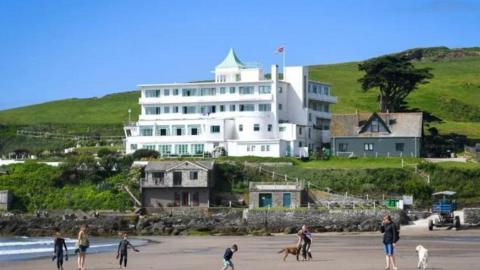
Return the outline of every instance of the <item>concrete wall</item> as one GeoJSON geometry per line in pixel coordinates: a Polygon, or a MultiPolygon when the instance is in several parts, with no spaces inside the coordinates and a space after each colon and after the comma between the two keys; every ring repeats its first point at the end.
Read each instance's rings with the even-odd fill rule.
{"type": "Polygon", "coordinates": [[[182,182],[181,187],[207,187],[211,184],[210,178],[210,174],[206,171],[194,166],[189,166],[192,167],[187,169],[185,168],[179,168],[165,173],[163,183],[159,182],[156,184],[153,177],[154,171],[146,172],[145,182],[142,183],[142,186],[147,187],[145,186],[160,187],[173,187],[174,172],[182,172],[182,182]],[[198,172],[198,179],[194,180],[190,180],[190,172],[198,172]]]}
{"type": "Polygon", "coordinates": [[[334,155],[341,155],[339,145],[342,143],[348,143],[348,148],[346,152],[353,152],[355,156],[361,157],[365,156],[372,157],[380,156],[385,157],[389,156],[396,157],[419,157],[421,145],[420,138],[348,138],[336,138],[332,138],[332,143],[333,151],[334,155]],[[373,143],[374,147],[373,151],[364,151],[364,143],[373,143]],[[404,151],[402,152],[396,151],[395,144],[397,143],[404,143],[404,151]]]}
{"type": "Polygon", "coordinates": [[[175,194],[177,191],[180,195],[180,204],[182,204],[182,197],[184,192],[188,192],[190,197],[189,200],[193,207],[193,194],[198,192],[199,196],[199,207],[209,207],[209,188],[143,188],[142,191],[142,205],[147,208],[152,207],[170,207],[174,206],[175,198],[175,194]]]}

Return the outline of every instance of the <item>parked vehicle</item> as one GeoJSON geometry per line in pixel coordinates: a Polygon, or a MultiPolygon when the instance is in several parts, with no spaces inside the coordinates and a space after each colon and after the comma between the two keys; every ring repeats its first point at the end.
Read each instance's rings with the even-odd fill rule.
{"type": "Polygon", "coordinates": [[[442,191],[431,194],[433,197],[432,214],[436,214],[439,216],[434,220],[429,220],[428,227],[429,230],[432,231],[434,227],[446,227],[459,229],[461,224],[460,223],[460,217],[454,215],[454,211],[457,209],[457,205],[454,199],[456,192],[450,191],[442,191]]]}

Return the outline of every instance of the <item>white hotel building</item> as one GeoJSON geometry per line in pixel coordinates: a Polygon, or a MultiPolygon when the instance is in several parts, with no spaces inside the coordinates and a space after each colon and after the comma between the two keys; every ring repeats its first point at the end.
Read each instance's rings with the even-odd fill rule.
{"type": "Polygon", "coordinates": [[[199,155],[223,148],[229,156],[264,156],[269,157],[292,156],[307,156],[308,152],[319,148],[330,140],[329,128],[331,116],[329,106],[336,101],[336,97],[331,96],[331,89],[328,84],[312,81],[308,77],[308,67],[298,66],[284,67],[284,77],[280,80],[276,64],[271,66],[271,78],[265,78],[262,68],[248,67],[240,61],[232,48],[226,57],[215,69],[215,82],[159,84],[140,84],[141,97],[139,101],[141,112],[138,122],[125,125],[126,145],[126,152],[131,153],[139,149],[149,149],[158,151],[162,155],[199,155]]]}

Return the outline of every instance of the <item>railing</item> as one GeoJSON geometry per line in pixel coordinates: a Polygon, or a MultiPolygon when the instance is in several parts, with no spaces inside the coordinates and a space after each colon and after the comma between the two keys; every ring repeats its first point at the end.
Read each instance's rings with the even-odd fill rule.
{"type": "Polygon", "coordinates": [[[100,136],[93,135],[95,136],[89,135],[80,135],[70,134],[58,133],[39,131],[34,131],[19,129],[16,131],[17,136],[21,136],[37,138],[43,138],[63,140],[70,140],[81,141],[96,140],[113,141],[122,142],[125,136],[106,136],[98,135],[100,136]]]}

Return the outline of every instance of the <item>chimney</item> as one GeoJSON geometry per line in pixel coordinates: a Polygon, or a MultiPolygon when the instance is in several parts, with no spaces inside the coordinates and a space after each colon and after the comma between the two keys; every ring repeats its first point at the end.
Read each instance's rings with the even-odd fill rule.
{"type": "Polygon", "coordinates": [[[278,65],[272,65],[271,68],[271,80],[273,81],[277,81],[278,79],[278,65]]]}

